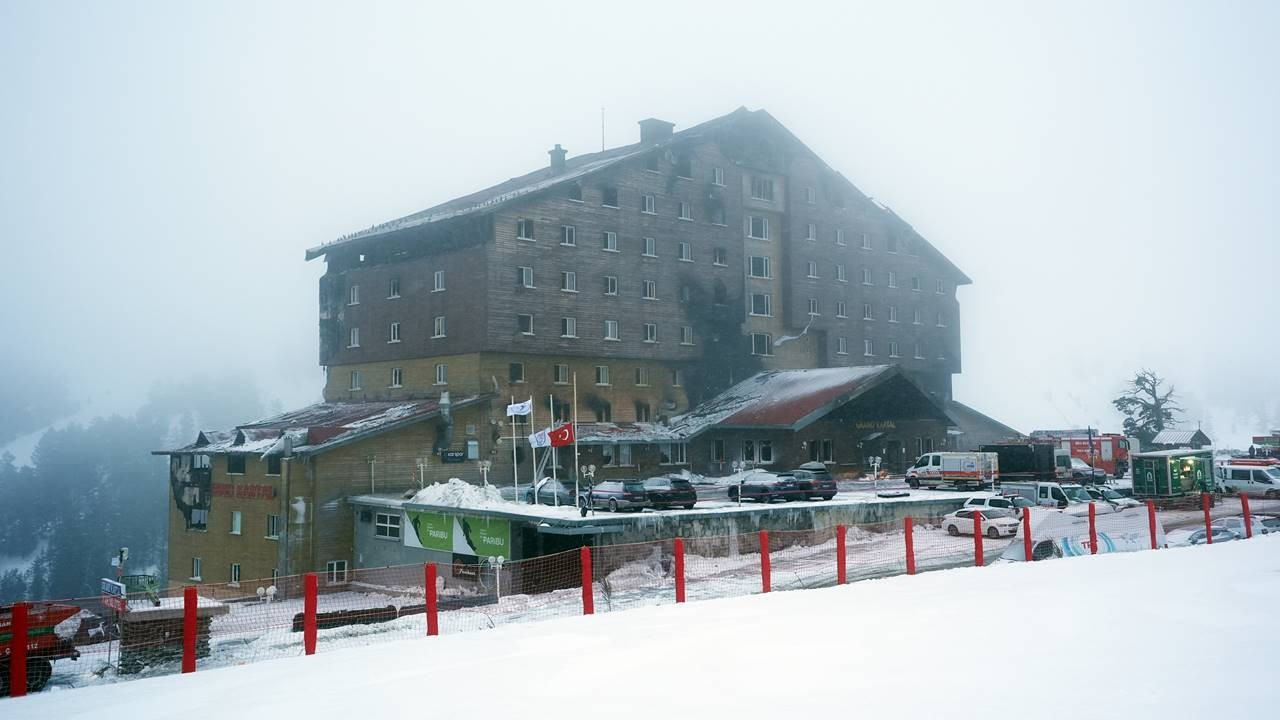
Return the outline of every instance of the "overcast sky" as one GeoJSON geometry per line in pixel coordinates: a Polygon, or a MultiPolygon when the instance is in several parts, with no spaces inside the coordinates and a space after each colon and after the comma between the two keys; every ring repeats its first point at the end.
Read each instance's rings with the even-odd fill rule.
{"type": "Polygon", "coordinates": [[[24,381],[23,367],[52,370],[95,412],[132,411],[151,384],[231,368],[249,369],[269,397],[291,407],[318,400],[323,379],[317,363],[317,281],[324,263],[302,261],[305,248],[541,167],[555,142],[575,153],[599,150],[603,106],[609,147],[637,141],[639,119],[656,115],[683,128],[742,106],[766,109],[865,192],[893,208],[974,279],[960,291],[964,372],[955,379],[956,397],[1021,430],[1091,424],[1118,431],[1121,420],[1108,403],[1140,365],[1155,369],[1183,390],[1191,428],[1201,419],[1219,440],[1234,444],[1280,424],[1280,209],[1278,3],[723,3],[587,3],[536,9],[527,4],[348,3],[74,3],[0,2],[0,233],[6,270],[0,287],[8,371],[0,383],[24,381]]]}

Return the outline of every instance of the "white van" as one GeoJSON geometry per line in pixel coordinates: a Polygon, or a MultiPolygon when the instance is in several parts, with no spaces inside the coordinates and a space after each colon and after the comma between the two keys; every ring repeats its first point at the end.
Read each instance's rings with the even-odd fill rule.
{"type": "Polygon", "coordinates": [[[998,457],[995,453],[985,452],[936,452],[923,454],[912,467],[907,469],[906,478],[908,485],[914,488],[925,487],[931,489],[944,486],[981,488],[993,484],[998,478],[998,457]]]}
{"type": "Polygon", "coordinates": [[[1004,495],[1019,495],[1041,506],[1053,507],[1062,509],[1075,504],[1086,504],[1092,500],[1087,492],[1079,485],[1050,482],[1001,482],[999,489],[1004,495]]]}
{"type": "Polygon", "coordinates": [[[1215,482],[1220,490],[1247,494],[1251,496],[1261,496],[1271,499],[1280,498],[1280,466],[1266,461],[1233,459],[1217,464],[1214,472],[1215,482]]]}

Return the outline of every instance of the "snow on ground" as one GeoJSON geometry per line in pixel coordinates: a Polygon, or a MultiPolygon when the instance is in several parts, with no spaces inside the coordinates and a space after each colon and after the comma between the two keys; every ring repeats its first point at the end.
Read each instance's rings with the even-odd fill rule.
{"type": "Polygon", "coordinates": [[[393,717],[407,713],[440,716],[548,714],[560,720],[583,718],[860,716],[902,719],[947,717],[1106,718],[1263,717],[1275,708],[1274,673],[1280,650],[1255,638],[1258,629],[1271,626],[1280,591],[1280,536],[1212,546],[964,569],[879,580],[841,587],[673,605],[501,628],[493,632],[449,634],[337,651],[321,648],[317,655],[64,692],[47,692],[2,702],[7,720],[96,718],[106,714],[139,720],[169,720],[177,707],[216,708],[219,713],[272,717],[393,717]],[[1104,608],[1123,623],[1121,631],[1082,632],[1081,608],[1104,608]],[[1010,632],[991,632],[991,621],[1010,632]]]}

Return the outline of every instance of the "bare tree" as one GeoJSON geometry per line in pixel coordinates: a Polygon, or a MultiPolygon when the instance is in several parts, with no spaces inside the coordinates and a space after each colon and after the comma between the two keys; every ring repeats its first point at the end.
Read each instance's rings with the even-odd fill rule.
{"type": "Polygon", "coordinates": [[[1158,433],[1177,424],[1177,415],[1184,410],[1176,403],[1174,386],[1170,385],[1166,391],[1162,391],[1165,380],[1149,369],[1143,369],[1137,372],[1128,389],[1111,403],[1126,417],[1123,426],[1126,435],[1138,438],[1144,446],[1149,444],[1158,433]]]}

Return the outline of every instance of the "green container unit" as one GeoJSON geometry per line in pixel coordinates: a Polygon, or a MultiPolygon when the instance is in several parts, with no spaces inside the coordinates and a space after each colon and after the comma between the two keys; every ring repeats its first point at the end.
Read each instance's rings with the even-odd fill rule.
{"type": "Polygon", "coordinates": [[[1133,491],[1135,496],[1150,497],[1175,497],[1190,493],[1212,490],[1212,450],[1177,449],[1134,454],[1132,458],[1133,466],[1133,491]]]}

